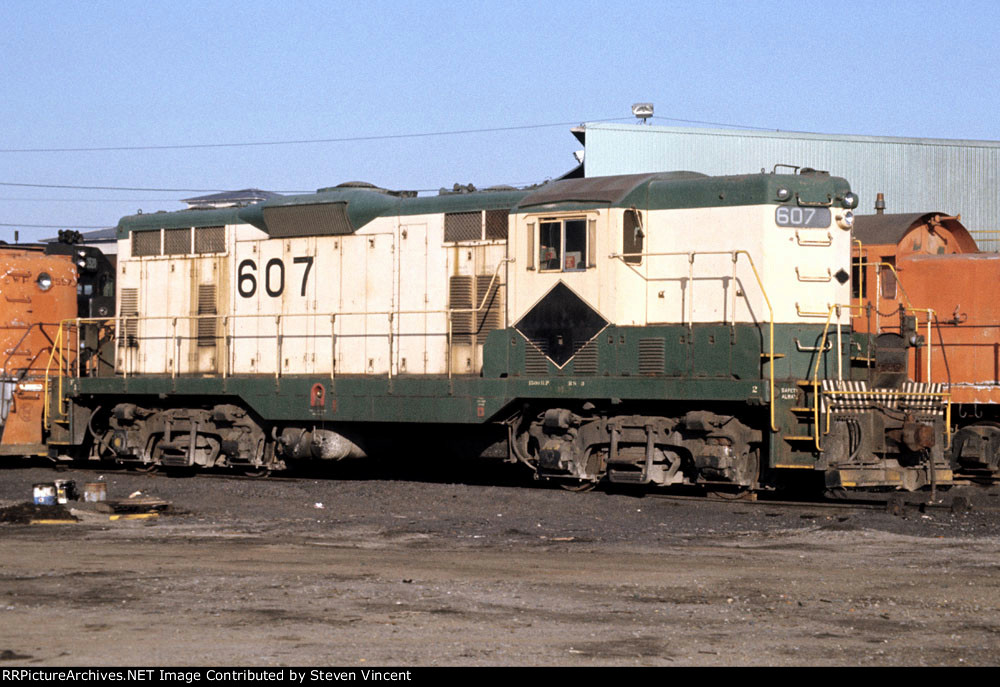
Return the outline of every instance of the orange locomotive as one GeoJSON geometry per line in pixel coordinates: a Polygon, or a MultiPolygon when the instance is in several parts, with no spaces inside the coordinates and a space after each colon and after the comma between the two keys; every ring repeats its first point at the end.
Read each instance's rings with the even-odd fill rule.
{"type": "Polygon", "coordinates": [[[884,214],[855,217],[853,329],[857,336],[901,336],[908,355],[908,371],[913,380],[936,383],[951,396],[953,427],[957,430],[951,438],[951,454],[954,467],[983,476],[1000,477],[1000,300],[992,289],[1000,279],[1000,253],[979,251],[975,241],[957,217],[935,212],[919,214],[884,214]]]}
{"type": "MultiPolygon", "coordinates": [[[[43,428],[46,378],[58,373],[58,368],[51,365],[50,355],[62,321],[79,317],[114,316],[114,268],[106,256],[94,248],[60,242],[51,244],[0,244],[0,455],[11,456],[49,455],[43,428]]],[[[74,355],[83,348],[75,347],[74,355]]]]}

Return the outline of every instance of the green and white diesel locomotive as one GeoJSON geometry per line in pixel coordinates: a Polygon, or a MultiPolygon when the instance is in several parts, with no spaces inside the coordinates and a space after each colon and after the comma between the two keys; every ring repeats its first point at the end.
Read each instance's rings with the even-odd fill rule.
{"type": "Polygon", "coordinates": [[[714,177],[682,172],[562,180],[525,190],[505,189],[446,193],[431,198],[351,183],[241,208],[136,215],[118,223],[117,318],[67,322],[54,359],[46,424],[53,454],[111,459],[144,467],[230,467],[262,473],[305,459],[333,460],[387,452],[429,461],[444,451],[504,457],[526,463],[538,476],[578,488],[605,481],[650,485],[699,484],[758,489],[809,476],[825,487],[890,487],[912,489],[953,480],[945,458],[947,397],[898,374],[899,345],[871,346],[850,334],[852,192],[845,180],[809,170],[798,173],[714,177]]]}

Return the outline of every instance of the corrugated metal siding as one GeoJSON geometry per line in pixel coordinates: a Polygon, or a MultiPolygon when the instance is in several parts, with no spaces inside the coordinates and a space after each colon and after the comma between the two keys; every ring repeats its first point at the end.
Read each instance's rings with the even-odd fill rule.
{"type": "Polygon", "coordinates": [[[860,198],[857,214],[873,214],[876,193],[884,192],[889,213],[940,211],[961,215],[963,224],[970,230],[983,250],[997,250],[999,234],[982,233],[1000,229],[1000,142],[935,139],[923,139],[663,127],[636,125],[588,124],[586,128],[585,172],[588,177],[663,171],[685,170],[714,175],[740,174],[772,169],[778,163],[812,167],[846,178],[860,198]]]}

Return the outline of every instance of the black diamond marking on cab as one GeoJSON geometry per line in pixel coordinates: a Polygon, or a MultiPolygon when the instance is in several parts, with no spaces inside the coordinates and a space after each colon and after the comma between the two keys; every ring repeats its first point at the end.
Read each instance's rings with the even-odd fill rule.
{"type": "Polygon", "coordinates": [[[609,324],[605,319],[560,280],[514,327],[559,368],[563,367],[575,354],[609,324]]]}

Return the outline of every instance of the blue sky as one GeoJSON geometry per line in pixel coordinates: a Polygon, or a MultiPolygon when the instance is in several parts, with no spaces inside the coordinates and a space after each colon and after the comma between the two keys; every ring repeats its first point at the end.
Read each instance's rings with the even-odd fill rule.
{"type": "MultiPolygon", "coordinates": [[[[0,225],[18,225],[21,241],[54,235],[56,229],[26,225],[113,226],[125,214],[183,208],[179,200],[206,190],[254,187],[278,191],[307,191],[357,179],[395,188],[434,189],[454,183],[527,184],[558,176],[574,166],[570,123],[616,118],[629,122],[632,102],[653,101],[660,125],[685,125],[680,120],[827,133],[997,140],[1000,2],[929,2],[680,1],[412,2],[385,0],[362,3],[289,1],[173,2],[0,0],[0,183],[194,190],[183,192],[62,189],[0,185],[0,225]],[[62,152],[9,152],[24,149],[172,146],[363,137],[547,124],[558,126],[471,134],[327,143],[215,148],[62,152]]],[[[15,227],[0,226],[0,239],[12,240],[15,227]]]]}

